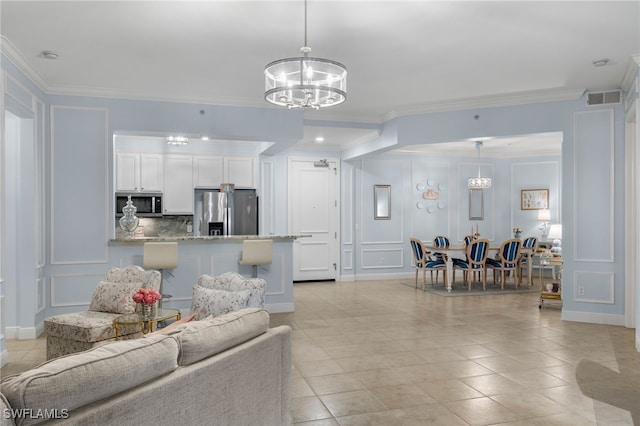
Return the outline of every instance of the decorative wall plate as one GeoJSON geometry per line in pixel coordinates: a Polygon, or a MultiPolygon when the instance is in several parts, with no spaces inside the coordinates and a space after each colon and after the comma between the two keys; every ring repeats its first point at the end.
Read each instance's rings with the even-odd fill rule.
{"type": "Polygon", "coordinates": [[[445,184],[441,184],[443,183],[439,184],[438,185],[438,189],[441,191],[445,190],[446,187],[445,184]]]}
{"type": "Polygon", "coordinates": [[[416,204],[416,207],[419,209],[423,209],[424,207],[424,202],[420,201],[419,200],[416,204]]]}
{"type": "Polygon", "coordinates": [[[418,183],[416,186],[416,187],[418,191],[422,191],[426,188],[425,187],[422,183],[418,183]]]}
{"type": "Polygon", "coordinates": [[[435,211],[435,207],[433,206],[428,206],[427,211],[427,212],[431,214],[432,213],[435,211]]]}
{"type": "Polygon", "coordinates": [[[446,206],[444,202],[440,201],[437,203],[437,207],[440,209],[444,209],[446,206]]]}
{"type": "Polygon", "coordinates": [[[435,184],[434,183],[433,179],[427,179],[427,184],[430,188],[431,187],[435,184]]]}

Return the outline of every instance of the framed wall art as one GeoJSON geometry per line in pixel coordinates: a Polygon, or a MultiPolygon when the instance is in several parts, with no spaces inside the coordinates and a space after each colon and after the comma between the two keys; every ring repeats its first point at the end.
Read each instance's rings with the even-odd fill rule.
{"type": "Polygon", "coordinates": [[[534,210],[549,209],[549,189],[522,189],[521,192],[521,210],[534,210]]]}

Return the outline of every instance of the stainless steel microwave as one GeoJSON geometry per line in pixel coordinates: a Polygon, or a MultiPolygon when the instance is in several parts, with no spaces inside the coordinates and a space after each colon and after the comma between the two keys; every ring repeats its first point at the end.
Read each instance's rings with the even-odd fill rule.
{"type": "Polygon", "coordinates": [[[137,208],[136,215],[138,217],[162,217],[162,193],[155,193],[117,192],[115,201],[116,211],[116,218],[123,217],[123,209],[128,201],[128,197],[130,194],[133,205],[137,208]]]}

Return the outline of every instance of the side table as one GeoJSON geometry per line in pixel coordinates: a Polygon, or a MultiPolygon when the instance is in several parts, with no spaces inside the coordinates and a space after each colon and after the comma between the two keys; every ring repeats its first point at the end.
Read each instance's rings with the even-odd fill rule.
{"type": "Polygon", "coordinates": [[[136,312],[119,316],[114,319],[113,323],[115,331],[115,340],[117,341],[119,337],[119,330],[120,326],[140,324],[141,328],[141,333],[146,334],[152,331],[153,325],[159,322],[173,318],[177,320],[181,319],[181,312],[179,309],[167,308],[158,308],[155,316],[151,318],[144,318],[142,314],[136,312]]]}

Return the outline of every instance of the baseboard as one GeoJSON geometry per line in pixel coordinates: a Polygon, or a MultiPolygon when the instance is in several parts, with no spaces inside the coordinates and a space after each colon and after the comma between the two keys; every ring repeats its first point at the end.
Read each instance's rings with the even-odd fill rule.
{"type": "Polygon", "coordinates": [[[5,337],[8,339],[16,339],[21,340],[36,339],[44,330],[43,323],[40,323],[38,327],[5,327],[5,337]]]}
{"type": "Polygon", "coordinates": [[[341,275],[337,281],[344,282],[352,282],[356,281],[356,279],[354,275],[341,275]]]}
{"type": "Polygon", "coordinates": [[[353,281],[368,280],[383,280],[406,279],[415,279],[415,272],[398,272],[396,273],[381,273],[363,274],[359,274],[354,277],[353,281]]]}
{"type": "Polygon", "coordinates": [[[569,321],[589,323],[606,325],[625,326],[625,319],[624,315],[605,314],[588,312],[574,311],[568,311],[564,309],[562,311],[561,319],[565,321],[569,321]]]}
{"type": "Polygon", "coordinates": [[[270,313],[289,313],[294,312],[294,303],[275,303],[271,304],[265,304],[265,310],[266,310],[270,313]]]}

